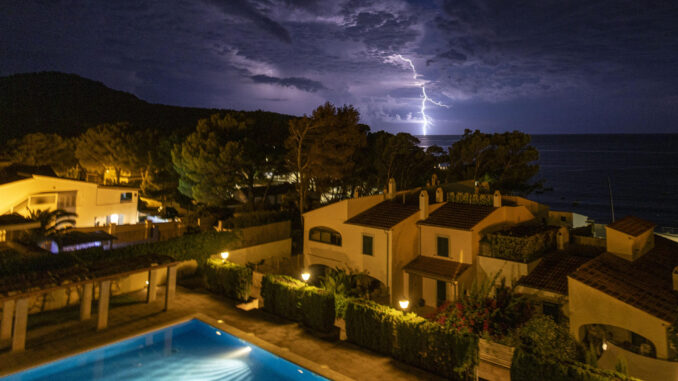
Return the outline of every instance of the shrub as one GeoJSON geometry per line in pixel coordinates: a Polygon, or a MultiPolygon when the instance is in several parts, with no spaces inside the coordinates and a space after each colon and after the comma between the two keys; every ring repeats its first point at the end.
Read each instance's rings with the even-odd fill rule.
{"type": "Polygon", "coordinates": [[[600,369],[580,362],[584,358],[583,349],[568,332],[566,328],[557,324],[549,316],[536,316],[518,330],[519,343],[514,353],[511,371],[511,379],[519,381],[540,379],[558,381],[572,380],[577,381],[604,381],[619,380],[624,381],[633,379],[614,371],[600,369]]]}
{"type": "Polygon", "coordinates": [[[255,226],[264,225],[289,219],[288,213],[277,211],[268,211],[264,210],[238,214],[226,220],[223,225],[225,228],[232,229],[240,229],[255,226]]]}
{"type": "Polygon", "coordinates": [[[335,310],[336,318],[339,318],[344,319],[348,303],[351,299],[351,298],[341,294],[335,294],[335,310]]]}
{"type": "Polygon", "coordinates": [[[397,344],[394,350],[394,357],[404,362],[429,371],[449,379],[462,380],[473,380],[474,372],[478,357],[478,340],[476,336],[459,332],[429,321],[414,314],[399,315],[395,320],[395,328],[397,344]]]}
{"type": "Polygon", "coordinates": [[[249,299],[252,282],[252,270],[248,267],[236,264],[232,262],[225,262],[219,259],[211,259],[207,261],[204,272],[208,287],[210,291],[241,301],[246,301],[249,299]]]}
{"type": "Polygon", "coordinates": [[[486,238],[490,246],[489,253],[482,253],[492,257],[527,263],[539,258],[543,253],[556,247],[556,242],[557,228],[553,227],[541,227],[519,226],[509,230],[487,234],[486,238]]]}
{"type": "Polygon", "coordinates": [[[264,309],[272,313],[290,320],[299,321],[310,328],[324,332],[330,331],[334,325],[335,315],[335,297],[331,292],[313,287],[288,276],[267,274],[263,276],[261,294],[264,301],[264,309]]]}
{"type": "Polygon", "coordinates": [[[398,315],[403,313],[390,308],[373,302],[357,299],[349,301],[345,311],[346,331],[348,340],[358,345],[383,354],[391,355],[393,351],[395,320],[398,315]]]}

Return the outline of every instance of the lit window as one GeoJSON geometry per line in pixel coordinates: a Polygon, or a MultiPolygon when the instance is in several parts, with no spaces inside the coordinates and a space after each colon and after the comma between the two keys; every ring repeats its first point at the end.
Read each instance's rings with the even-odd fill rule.
{"type": "Polygon", "coordinates": [[[315,227],[310,230],[309,235],[309,240],[319,242],[340,246],[342,245],[342,238],[340,233],[328,228],[322,227],[315,227]]]}
{"type": "Polygon", "coordinates": [[[6,231],[4,230],[0,230],[0,242],[5,242],[6,240],[6,231]]]}
{"type": "Polygon", "coordinates": [[[133,198],[133,193],[131,192],[124,192],[126,193],[121,193],[120,198],[120,202],[131,202],[133,198]]]}
{"type": "Polygon", "coordinates": [[[373,254],[373,237],[368,235],[362,235],[363,239],[362,241],[363,245],[363,249],[362,251],[364,255],[368,255],[372,256],[373,254]]]}

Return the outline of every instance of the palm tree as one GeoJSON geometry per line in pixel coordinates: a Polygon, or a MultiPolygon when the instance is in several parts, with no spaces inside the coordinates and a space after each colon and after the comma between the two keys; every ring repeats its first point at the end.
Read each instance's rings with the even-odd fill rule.
{"type": "Polygon", "coordinates": [[[29,213],[28,217],[30,220],[40,222],[40,227],[33,232],[34,237],[39,238],[43,238],[52,237],[59,234],[59,230],[75,225],[76,222],[74,217],[78,217],[76,213],[66,211],[61,209],[51,210],[30,210],[29,208],[28,213],[29,213]]]}

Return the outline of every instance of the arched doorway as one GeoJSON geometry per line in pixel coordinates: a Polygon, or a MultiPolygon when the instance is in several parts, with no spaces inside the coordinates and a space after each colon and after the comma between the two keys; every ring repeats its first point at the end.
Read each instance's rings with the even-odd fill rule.
{"type": "Polygon", "coordinates": [[[656,358],[656,346],[652,341],[641,335],[627,329],[610,325],[602,324],[588,324],[582,325],[579,329],[579,333],[583,343],[590,348],[594,348],[599,356],[602,354],[606,347],[605,343],[609,342],[628,351],[648,357],[652,358],[656,358]]]}

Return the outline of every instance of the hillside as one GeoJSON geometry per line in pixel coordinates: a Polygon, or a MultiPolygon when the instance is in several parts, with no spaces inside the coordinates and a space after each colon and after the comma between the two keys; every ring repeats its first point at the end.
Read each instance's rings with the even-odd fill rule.
{"type": "MultiPolygon", "coordinates": [[[[58,133],[63,136],[76,136],[88,128],[103,123],[112,123],[120,121],[127,121],[140,128],[156,128],[166,131],[188,132],[195,128],[198,119],[206,117],[216,112],[225,110],[171,106],[149,103],[138,98],[132,94],[108,88],[104,84],[75,75],[56,72],[17,74],[0,78],[0,138],[7,139],[18,137],[31,132],[58,133]]],[[[257,111],[258,117],[289,119],[287,115],[257,111]]]]}

